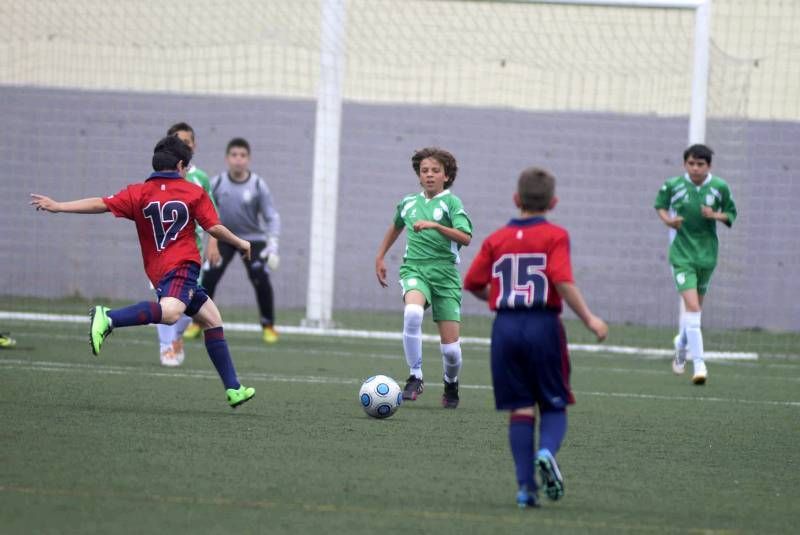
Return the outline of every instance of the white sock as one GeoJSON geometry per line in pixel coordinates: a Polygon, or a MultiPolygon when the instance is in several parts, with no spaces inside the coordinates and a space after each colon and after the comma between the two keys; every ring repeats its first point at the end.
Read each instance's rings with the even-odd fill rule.
{"type": "Polygon", "coordinates": [[[688,350],[693,360],[695,366],[704,361],[704,354],[703,341],[701,329],[701,312],[685,312],[686,331],[688,350]]]}
{"type": "Polygon", "coordinates": [[[180,338],[191,323],[192,322],[192,318],[184,314],[174,325],[175,331],[174,335],[175,337],[174,339],[180,338]]]}
{"type": "Polygon", "coordinates": [[[424,308],[416,304],[406,304],[404,310],[403,346],[406,360],[410,369],[410,373],[418,378],[422,378],[422,323],[424,312],[424,308]]]}
{"type": "Polygon", "coordinates": [[[448,344],[440,344],[443,362],[444,380],[449,383],[457,382],[459,373],[462,365],[462,354],[460,345],[460,341],[448,344]]]}
{"type": "Polygon", "coordinates": [[[158,332],[159,341],[162,347],[166,345],[171,345],[175,338],[175,325],[158,324],[156,325],[158,332]]]}
{"type": "Polygon", "coordinates": [[[687,312],[681,312],[679,316],[679,325],[678,340],[678,344],[680,348],[685,349],[687,345],[688,341],[686,331],[686,321],[685,317],[687,312]]]}

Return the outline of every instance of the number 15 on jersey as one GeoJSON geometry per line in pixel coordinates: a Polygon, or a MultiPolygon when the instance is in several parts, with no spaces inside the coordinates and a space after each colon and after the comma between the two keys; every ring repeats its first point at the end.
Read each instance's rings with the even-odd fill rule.
{"type": "Polygon", "coordinates": [[[492,266],[492,276],[498,280],[499,291],[495,305],[497,309],[543,308],[546,304],[549,290],[547,277],[543,270],[547,267],[547,255],[539,253],[534,254],[526,253],[507,253],[497,259],[492,266]]]}

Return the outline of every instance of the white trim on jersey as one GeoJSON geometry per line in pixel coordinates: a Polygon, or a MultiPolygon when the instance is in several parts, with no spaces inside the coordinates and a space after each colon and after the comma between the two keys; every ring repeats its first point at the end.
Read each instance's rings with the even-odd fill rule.
{"type": "Polygon", "coordinates": [[[709,183],[711,180],[713,176],[711,173],[708,173],[706,177],[702,183],[698,185],[695,184],[691,179],[688,173],[688,172],[684,174],[684,176],[685,180],[689,182],[692,186],[696,187],[698,190],[703,186],[709,183]]]}

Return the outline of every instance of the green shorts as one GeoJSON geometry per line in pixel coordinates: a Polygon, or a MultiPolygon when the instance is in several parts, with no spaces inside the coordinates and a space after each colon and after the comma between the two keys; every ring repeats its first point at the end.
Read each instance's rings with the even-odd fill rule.
{"type": "Polygon", "coordinates": [[[678,291],[681,292],[692,289],[696,289],[699,295],[704,295],[707,293],[711,278],[715,268],[699,268],[692,266],[683,265],[679,266],[672,266],[673,277],[678,291]]]}
{"type": "Polygon", "coordinates": [[[454,264],[444,263],[433,263],[421,264],[417,263],[412,265],[406,264],[401,265],[399,272],[403,296],[408,292],[414,290],[421,292],[426,300],[425,308],[431,305],[433,321],[461,321],[461,303],[462,295],[460,275],[454,264]]]}

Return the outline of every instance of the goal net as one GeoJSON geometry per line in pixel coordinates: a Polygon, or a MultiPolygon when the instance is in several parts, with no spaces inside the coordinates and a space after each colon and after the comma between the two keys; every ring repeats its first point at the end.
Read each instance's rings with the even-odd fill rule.
{"type": "MultiPolygon", "coordinates": [[[[558,205],[550,218],[570,231],[575,278],[593,309],[612,324],[611,345],[669,349],[677,320],[678,302],[667,262],[668,233],[652,209],[656,191],[667,177],[681,174],[691,102],[694,13],[692,9],[590,6],[529,2],[401,0],[347,0],[341,12],[344,62],[337,195],[329,204],[337,210],[331,287],[334,323],[343,328],[398,331],[402,324],[400,285],[380,289],[374,274],[374,255],[400,198],[419,189],[409,161],[414,149],[437,144],[455,153],[460,168],[453,190],[463,201],[474,223],[474,242],[462,251],[462,275],[485,237],[516,214],[511,198],[520,169],[534,164],[551,170],[557,178],[558,205]]],[[[196,164],[212,175],[224,170],[224,146],[231,137],[246,137],[252,145],[252,169],[266,178],[282,217],[281,268],[273,274],[279,325],[299,325],[307,300],[311,211],[316,102],[319,97],[322,22],[319,0],[242,1],[232,4],[204,0],[179,5],[148,0],[126,3],[11,0],[0,8],[0,107],[4,120],[0,190],[0,246],[14,255],[2,258],[2,310],[55,309],[54,298],[133,300],[149,296],[132,225],[106,216],[41,215],[26,208],[24,199],[31,190],[67,199],[109,194],[147,175],[153,143],[176,121],[188,121],[197,132],[196,164]]],[[[776,106],[751,118],[753,95],[767,92],[748,48],[729,52],[724,38],[756,25],[723,0],[716,0],[721,16],[713,19],[708,98],[707,143],[715,149],[714,172],[730,182],[742,216],[730,231],[720,226],[720,258],[703,315],[707,349],[743,353],[786,354],[797,353],[800,283],[787,277],[788,248],[799,224],[772,214],[799,190],[786,172],[771,169],[778,187],[766,189],[759,158],[774,149],[796,125],[797,110],[776,106]]],[[[214,297],[224,311],[255,306],[243,267],[234,261],[214,297]]],[[[463,304],[465,334],[486,337],[489,316],[484,304],[465,294],[463,304]]],[[[386,258],[391,281],[396,281],[405,239],[403,235],[386,258]]],[[[569,324],[572,341],[589,342],[587,334],[569,324]]]]}

